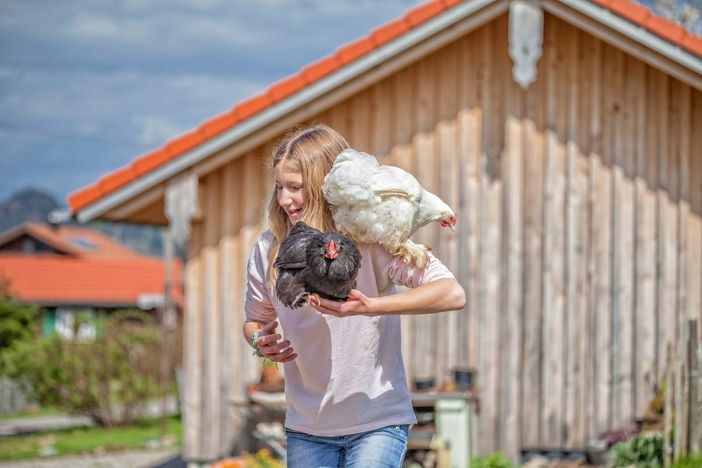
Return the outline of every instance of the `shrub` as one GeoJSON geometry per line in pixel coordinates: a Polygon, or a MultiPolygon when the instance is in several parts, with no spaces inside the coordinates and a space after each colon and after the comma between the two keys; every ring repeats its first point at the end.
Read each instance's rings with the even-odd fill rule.
{"type": "Polygon", "coordinates": [[[105,319],[101,334],[93,341],[63,340],[56,336],[28,342],[20,342],[4,355],[3,362],[9,376],[19,382],[40,404],[56,406],[68,412],[89,415],[100,425],[108,427],[131,423],[138,417],[137,410],[145,401],[159,397],[160,379],[161,334],[159,328],[150,317],[140,311],[123,311],[105,319]]]}
{"type": "Polygon", "coordinates": [[[38,307],[21,304],[9,298],[0,298],[0,352],[11,347],[14,343],[28,340],[34,337],[35,331],[39,316],[39,311],[38,307]]]}
{"type": "Polygon", "coordinates": [[[512,463],[506,455],[502,453],[493,453],[484,457],[476,458],[471,459],[471,468],[512,468],[512,463]]]}
{"type": "Polygon", "coordinates": [[[615,445],[613,449],[614,453],[614,467],[627,467],[632,465],[638,467],[651,468],[663,466],[663,436],[659,433],[643,433],[626,442],[615,445]]]}

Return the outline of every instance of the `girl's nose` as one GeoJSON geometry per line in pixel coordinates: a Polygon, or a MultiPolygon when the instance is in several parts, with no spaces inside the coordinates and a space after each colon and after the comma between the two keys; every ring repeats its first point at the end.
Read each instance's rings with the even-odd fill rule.
{"type": "Polygon", "coordinates": [[[284,207],[290,205],[292,202],[290,195],[286,189],[282,188],[279,192],[278,197],[278,204],[284,207]]]}

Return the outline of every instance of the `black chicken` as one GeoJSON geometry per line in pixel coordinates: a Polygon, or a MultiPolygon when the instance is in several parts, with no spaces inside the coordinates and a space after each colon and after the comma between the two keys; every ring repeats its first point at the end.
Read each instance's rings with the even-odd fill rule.
{"type": "Polygon", "coordinates": [[[361,261],[361,253],[353,240],[337,232],[324,233],[298,220],[281,244],[279,254],[274,263],[279,272],[276,282],[276,293],[281,302],[287,307],[296,308],[313,301],[319,302],[320,297],[335,300],[345,300],[355,284],[361,261]]]}

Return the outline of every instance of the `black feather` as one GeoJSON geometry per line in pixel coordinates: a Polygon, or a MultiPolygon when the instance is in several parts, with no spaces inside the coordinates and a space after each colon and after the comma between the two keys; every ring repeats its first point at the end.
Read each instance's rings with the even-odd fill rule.
{"type": "Polygon", "coordinates": [[[288,307],[295,308],[303,305],[310,294],[317,294],[321,297],[334,300],[345,300],[355,284],[361,261],[361,254],[355,242],[349,238],[337,232],[323,233],[299,220],[294,226],[286,238],[281,242],[279,254],[274,263],[274,267],[279,271],[276,283],[276,293],[280,301],[288,307]],[[335,259],[325,258],[326,247],[332,239],[336,245],[338,254],[335,259]]]}

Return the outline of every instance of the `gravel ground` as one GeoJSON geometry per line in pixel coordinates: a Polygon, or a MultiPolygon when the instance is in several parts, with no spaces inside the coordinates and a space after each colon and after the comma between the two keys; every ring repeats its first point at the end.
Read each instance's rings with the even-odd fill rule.
{"type": "Polygon", "coordinates": [[[0,468],[94,468],[149,468],[153,467],[170,468],[181,468],[187,466],[180,460],[178,451],[168,450],[134,450],[97,455],[77,456],[65,456],[46,459],[17,462],[0,462],[0,468]]]}

